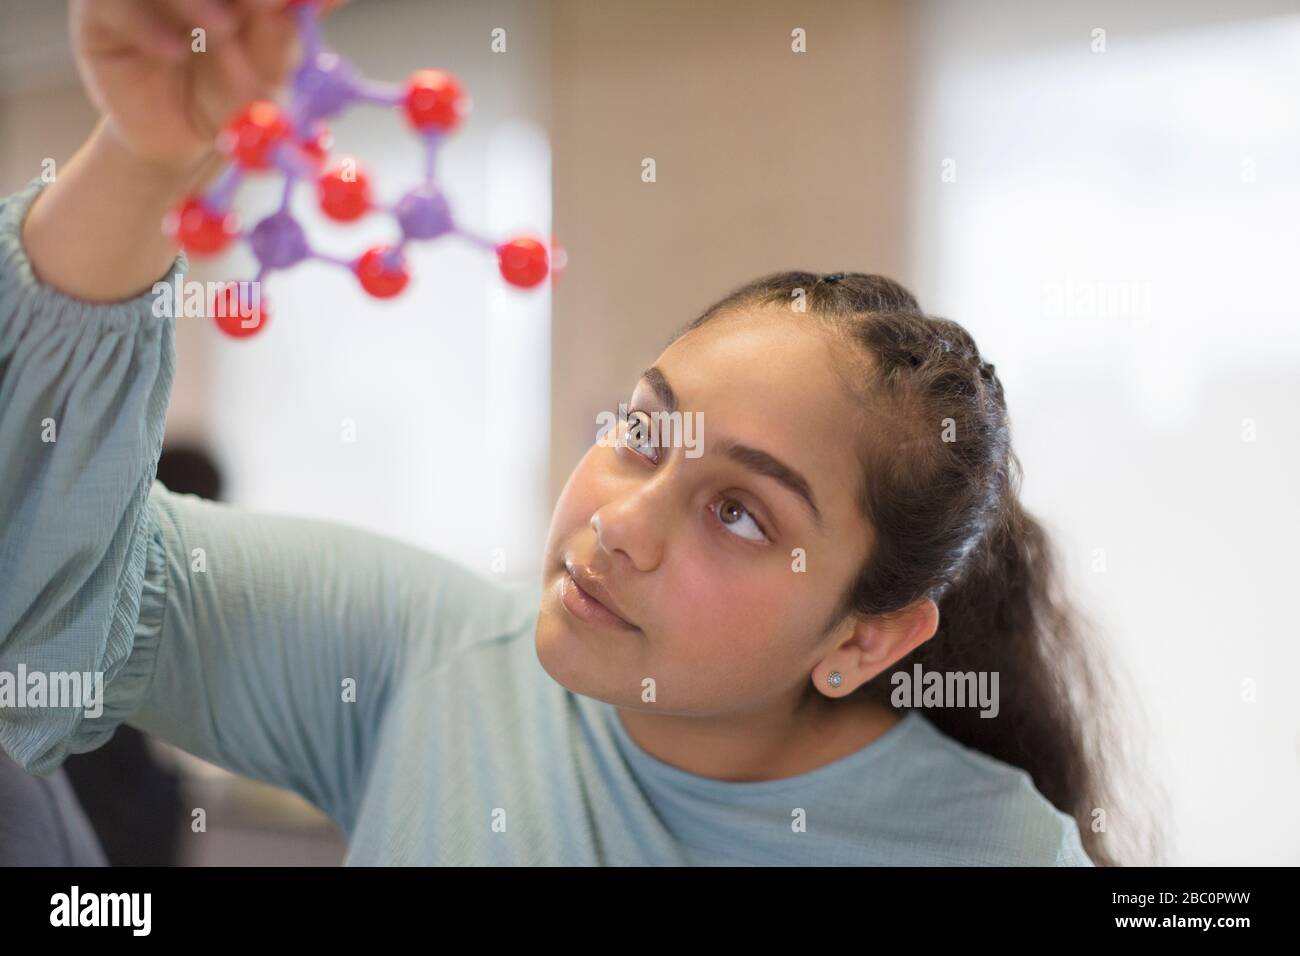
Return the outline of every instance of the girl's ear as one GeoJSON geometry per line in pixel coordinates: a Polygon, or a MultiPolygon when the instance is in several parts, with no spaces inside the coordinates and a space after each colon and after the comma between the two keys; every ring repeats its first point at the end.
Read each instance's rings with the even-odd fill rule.
{"type": "Polygon", "coordinates": [[[856,618],[851,633],[818,663],[813,675],[814,682],[822,689],[827,673],[840,672],[841,680],[832,696],[842,696],[850,693],[906,656],[936,633],[939,621],[939,612],[934,600],[922,598],[905,608],[888,615],[856,618]]]}
{"type": "Polygon", "coordinates": [[[868,660],[884,669],[909,654],[917,647],[934,636],[939,625],[939,613],[936,602],[927,597],[917,600],[907,607],[888,615],[859,623],[858,628],[864,631],[864,654],[868,660]]]}

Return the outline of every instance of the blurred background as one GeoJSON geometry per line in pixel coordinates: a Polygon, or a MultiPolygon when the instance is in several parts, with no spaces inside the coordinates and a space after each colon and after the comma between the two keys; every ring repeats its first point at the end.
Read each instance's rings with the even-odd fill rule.
{"type": "MultiPolygon", "coordinates": [[[[880,272],[904,282],[928,311],[964,323],[996,366],[1008,394],[1026,504],[1053,530],[1072,584],[1128,679],[1124,701],[1144,774],[1167,793],[1168,863],[1300,864],[1300,696],[1288,682],[1300,669],[1300,634],[1289,613],[1300,527],[1300,311],[1291,288],[1300,249],[1300,2],[938,0],[859,2],[354,0],[327,19],[328,41],[369,77],[398,83],[422,66],[450,69],[471,93],[474,111],[441,153],[439,171],[458,220],[484,234],[554,233],[568,260],[555,284],[527,294],[503,286],[491,255],[447,239],[414,248],[410,289],[388,303],[367,298],[347,272],[312,263],[267,280],[274,315],[263,334],[235,342],[200,320],[178,322],[179,364],[166,435],[177,487],[253,508],[352,522],[441,552],[486,574],[533,579],[555,496],[595,433],[597,412],[615,408],[678,327],[732,287],[774,269],[880,272]]],[[[74,757],[67,770],[114,863],[337,864],[344,848],[329,822],[295,797],[235,778],[126,729],[113,739],[114,758],[74,757]],[[122,840],[135,800],[103,800],[105,778],[154,796],[153,826],[122,840]],[[190,832],[190,809],[207,808],[208,832],[190,832]]],[[[64,3],[4,0],[0,33],[0,191],[11,193],[74,152],[96,119],[71,64],[64,3]]],[[[421,152],[396,113],[361,106],[332,122],[335,155],[357,158],[388,202],[418,181],[421,152]]],[[[305,186],[293,208],[326,249],[345,255],[391,235],[381,215],[341,229],[320,217],[305,186]]],[[[192,264],[192,279],[252,278],[252,259],[240,251],[192,264]]],[[[245,183],[238,202],[246,221],[275,206],[270,181],[245,183]]]]}

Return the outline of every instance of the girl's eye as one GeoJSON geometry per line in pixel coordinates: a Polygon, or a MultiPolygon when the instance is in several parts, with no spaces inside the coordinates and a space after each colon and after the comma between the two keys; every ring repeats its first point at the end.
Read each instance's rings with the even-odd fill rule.
{"type": "Polygon", "coordinates": [[[622,443],[641,456],[654,463],[658,462],[658,454],[651,430],[651,422],[648,416],[643,412],[635,410],[629,413],[627,421],[621,424],[622,432],[622,443]]]}
{"type": "Polygon", "coordinates": [[[739,500],[729,497],[724,497],[712,507],[718,519],[728,531],[747,540],[758,541],[768,540],[764,530],[739,500]]]}

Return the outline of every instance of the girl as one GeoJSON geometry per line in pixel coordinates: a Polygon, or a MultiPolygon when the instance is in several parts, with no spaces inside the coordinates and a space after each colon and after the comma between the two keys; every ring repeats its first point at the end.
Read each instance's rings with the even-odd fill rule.
{"type": "Polygon", "coordinates": [[[103,120],[53,185],[35,180],[0,211],[0,514],[0,671],[103,672],[102,712],[73,707],[0,708],[0,746],[33,773],[50,773],[68,754],[94,749],[124,721],[233,771],[295,790],[331,815],[347,836],[349,864],[868,864],[1085,865],[1114,862],[1095,820],[1107,808],[1097,747],[1081,717],[1097,715],[1102,672],[1056,590],[1048,540],[1020,505],[1004,395],[996,374],[960,325],[924,315],[910,293],[879,275],[784,273],[753,281],[703,312],[650,365],[630,393],[630,420],[645,423],[679,410],[705,423],[701,455],[639,427],[592,445],[555,505],[539,589],[506,588],[412,547],[345,525],[259,514],[171,492],[154,478],[174,368],[174,317],[154,315],[151,286],[187,266],[157,227],[165,211],[214,175],[213,133],[236,105],[273,92],[292,60],[292,32],[284,15],[258,3],[72,3],[73,45],[103,120]],[[969,678],[993,699],[922,698],[893,674],[969,678]],[[195,22],[208,27],[212,53],[192,57],[174,42],[195,22]]]}

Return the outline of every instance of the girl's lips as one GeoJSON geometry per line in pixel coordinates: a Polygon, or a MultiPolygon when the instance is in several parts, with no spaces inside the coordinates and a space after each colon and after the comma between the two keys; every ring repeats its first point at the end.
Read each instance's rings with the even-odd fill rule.
{"type": "Polygon", "coordinates": [[[578,619],[594,625],[626,631],[635,631],[640,630],[616,614],[596,598],[581,588],[567,567],[560,581],[559,590],[561,603],[578,619]]]}

